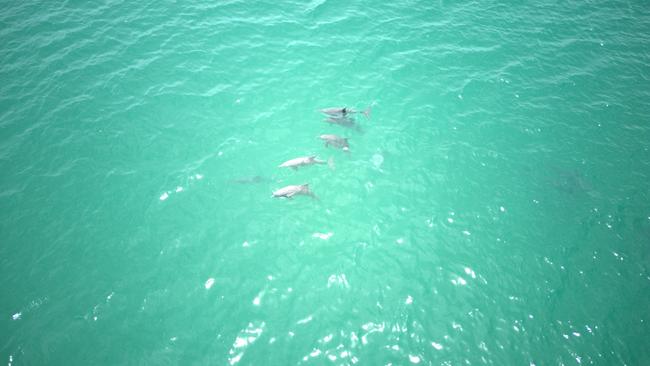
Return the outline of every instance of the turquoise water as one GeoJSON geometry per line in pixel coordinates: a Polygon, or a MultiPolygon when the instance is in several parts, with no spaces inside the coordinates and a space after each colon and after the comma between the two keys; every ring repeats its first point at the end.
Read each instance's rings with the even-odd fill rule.
{"type": "Polygon", "coordinates": [[[227,365],[577,365],[650,365],[650,190],[650,10],[644,2],[416,2],[384,3],[323,0],[310,2],[6,2],[0,11],[0,290],[0,361],[12,365],[168,364],[227,365]],[[318,109],[345,105],[358,109],[373,105],[371,118],[357,117],[358,129],[326,124],[318,109]],[[317,198],[272,199],[271,192],[285,185],[308,183],[317,198]],[[312,154],[335,163],[286,170],[276,167],[288,159],[312,154]],[[349,137],[350,153],[324,146],[316,136],[327,133],[349,137]]]}

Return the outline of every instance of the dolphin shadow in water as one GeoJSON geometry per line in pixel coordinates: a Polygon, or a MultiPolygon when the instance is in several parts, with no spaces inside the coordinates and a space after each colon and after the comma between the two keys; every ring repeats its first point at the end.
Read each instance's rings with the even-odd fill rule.
{"type": "Polygon", "coordinates": [[[571,196],[586,195],[590,196],[595,193],[594,188],[591,182],[584,173],[577,169],[555,169],[554,173],[550,180],[550,183],[552,187],[560,192],[571,195],[571,196]]]}
{"type": "Polygon", "coordinates": [[[354,129],[359,132],[363,132],[359,124],[356,123],[356,121],[353,117],[343,116],[332,116],[325,119],[324,122],[326,122],[330,124],[338,125],[344,127],[352,129],[354,129]]]}
{"type": "Polygon", "coordinates": [[[267,178],[257,175],[254,176],[246,176],[232,179],[228,180],[229,183],[246,185],[247,184],[258,184],[268,182],[272,180],[267,178]]]}

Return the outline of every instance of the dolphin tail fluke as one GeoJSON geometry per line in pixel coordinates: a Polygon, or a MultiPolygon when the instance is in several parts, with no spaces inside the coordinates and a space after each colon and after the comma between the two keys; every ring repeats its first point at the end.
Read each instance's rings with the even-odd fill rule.
{"type": "Polygon", "coordinates": [[[333,157],[330,157],[327,162],[328,163],[328,167],[332,170],[335,170],[335,166],[334,159],[333,157]]]}
{"type": "Polygon", "coordinates": [[[304,194],[309,196],[316,200],[320,200],[319,199],[309,188],[309,184],[302,184],[301,187],[303,187],[304,191],[304,194]]]}
{"type": "Polygon", "coordinates": [[[318,160],[316,155],[311,155],[310,157],[309,155],[309,160],[314,163],[317,164],[325,164],[326,162],[322,160],[319,159],[318,160]]]}
{"type": "Polygon", "coordinates": [[[371,106],[367,106],[369,107],[361,113],[363,113],[365,117],[369,119],[370,118],[371,110],[371,106]]]}

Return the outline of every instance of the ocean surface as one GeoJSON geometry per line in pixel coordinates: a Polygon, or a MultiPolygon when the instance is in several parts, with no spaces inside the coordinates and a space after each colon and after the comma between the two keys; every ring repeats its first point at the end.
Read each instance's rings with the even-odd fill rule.
{"type": "Polygon", "coordinates": [[[650,8],[644,1],[340,1],[25,1],[5,1],[0,7],[0,363],[10,365],[649,365],[650,359],[650,8]],[[346,106],[360,112],[371,106],[369,119],[357,112],[354,127],[326,123],[319,109],[346,106]],[[273,190],[307,183],[316,197],[271,198],[273,190]],[[277,168],[286,160],[311,154],[333,163],[292,169],[277,168]],[[321,133],[349,137],[350,152],[323,145],[321,133]]]}

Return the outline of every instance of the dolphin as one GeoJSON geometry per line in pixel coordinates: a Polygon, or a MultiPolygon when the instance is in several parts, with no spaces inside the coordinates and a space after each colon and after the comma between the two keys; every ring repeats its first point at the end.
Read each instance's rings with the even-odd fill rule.
{"type": "Polygon", "coordinates": [[[325,142],[325,146],[327,147],[330,145],[337,148],[343,148],[341,149],[345,151],[349,151],[349,149],[348,138],[343,138],[339,136],[330,134],[323,134],[325,135],[320,135],[319,138],[325,142]]]}
{"type": "Polygon", "coordinates": [[[356,127],[356,124],[354,119],[345,115],[339,115],[337,116],[331,116],[326,119],[324,121],[332,124],[335,124],[346,127],[356,127]]]}
{"type": "Polygon", "coordinates": [[[365,117],[369,118],[370,117],[371,107],[369,106],[366,110],[360,111],[362,110],[355,110],[351,108],[345,107],[337,107],[321,109],[320,112],[331,116],[346,116],[349,114],[361,113],[365,115],[365,117]]]}
{"type": "Polygon", "coordinates": [[[309,156],[307,157],[300,157],[289,160],[278,166],[281,167],[289,167],[295,170],[299,167],[302,166],[317,164],[325,164],[326,162],[322,160],[317,159],[316,156],[309,156]]]}
{"type": "Polygon", "coordinates": [[[291,199],[295,195],[307,195],[311,196],[315,198],[315,196],[310,190],[308,184],[304,184],[300,185],[292,185],[286,186],[277,190],[273,192],[272,197],[280,198],[283,197],[291,199]]]}
{"type": "Polygon", "coordinates": [[[252,184],[261,183],[265,181],[266,180],[264,177],[260,176],[252,176],[248,177],[242,177],[234,179],[229,180],[230,183],[245,184],[252,184]]]}

